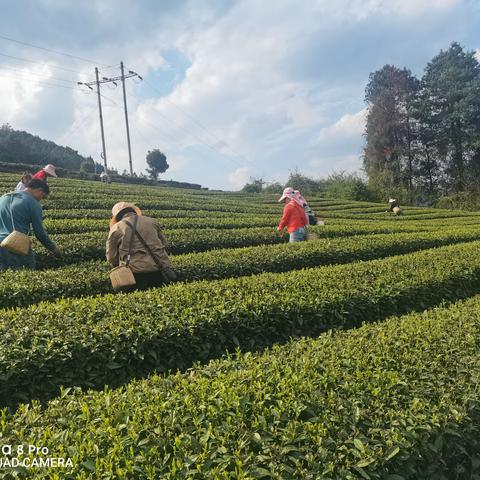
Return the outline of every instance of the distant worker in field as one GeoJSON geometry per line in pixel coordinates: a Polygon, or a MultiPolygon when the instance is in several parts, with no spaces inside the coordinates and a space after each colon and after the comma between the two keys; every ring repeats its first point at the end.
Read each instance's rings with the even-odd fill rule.
{"type": "Polygon", "coordinates": [[[126,266],[132,271],[135,281],[135,288],[141,289],[159,286],[174,281],[177,277],[171,266],[166,250],[167,242],[156,219],[142,215],[140,210],[136,205],[126,202],[118,202],[112,209],[112,219],[110,223],[110,231],[106,246],[106,258],[113,267],[126,266]]]}
{"type": "Polygon", "coordinates": [[[17,185],[15,189],[15,193],[21,192],[26,190],[27,188],[28,183],[32,180],[32,174],[29,172],[24,172],[19,183],[17,185]]]}
{"type": "Polygon", "coordinates": [[[42,169],[37,172],[32,178],[42,180],[46,182],[48,177],[57,177],[57,175],[55,171],[55,166],[51,164],[48,164],[42,169]]]}
{"type": "Polygon", "coordinates": [[[304,209],[302,201],[297,196],[293,188],[287,186],[284,190],[282,195],[278,201],[286,203],[285,204],[282,217],[277,229],[281,231],[286,227],[290,237],[289,242],[296,242],[305,241],[307,237],[307,232],[305,228],[309,221],[304,209]]]}
{"type": "MultiPolygon", "coordinates": [[[[31,225],[36,238],[50,251],[56,256],[61,256],[61,251],[49,237],[43,226],[41,201],[49,194],[49,188],[45,181],[36,179],[32,179],[28,184],[25,191],[16,193],[15,192],[9,193],[0,197],[0,242],[2,242],[14,231],[27,236],[31,225]]],[[[25,255],[17,254],[6,248],[0,246],[0,271],[9,268],[16,270],[22,268],[35,268],[35,260],[33,252],[27,242],[28,253],[25,255]]]]}
{"type": "Polygon", "coordinates": [[[387,211],[385,212],[392,212],[397,215],[400,215],[402,212],[401,208],[400,208],[398,200],[394,198],[389,198],[388,205],[389,207],[387,211]]]}
{"type": "Polygon", "coordinates": [[[104,172],[106,171],[102,171],[100,174],[100,181],[103,183],[111,183],[111,180],[107,173],[104,172]]]}

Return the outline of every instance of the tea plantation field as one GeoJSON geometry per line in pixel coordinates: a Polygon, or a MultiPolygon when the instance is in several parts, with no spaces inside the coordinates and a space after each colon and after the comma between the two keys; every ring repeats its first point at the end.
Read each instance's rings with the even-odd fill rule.
{"type": "MultiPolygon", "coordinates": [[[[160,188],[53,179],[50,198],[44,201],[44,226],[65,254],[58,260],[33,240],[38,270],[0,273],[0,479],[284,479],[447,480],[480,479],[480,213],[407,207],[402,217],[387,214],[385,205],[320,198],[307,199],[326,226],[308,227],[319,239],[290,245],[287,235],[275,231],[283,209],[275,196],[160,188]],[[146,215],[155,216],[163,227],[178,281],[165,287],[139,292],[113,294],[104,257],[111,207],[118,201],[135,202],[146,215]]],[[[18,180],[16,175],[0,174],[0,194],[12,190],[18,180]]]]}

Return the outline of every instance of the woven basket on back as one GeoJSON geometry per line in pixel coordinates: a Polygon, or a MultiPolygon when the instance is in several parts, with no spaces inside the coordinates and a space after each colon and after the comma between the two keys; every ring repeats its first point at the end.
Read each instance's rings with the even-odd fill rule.
{"type": "Polygon", "coordinates": [[[0,247],[4,248],[9,251],[16,254],[26,256],[28,255],[30,246],[30,241],[28,236],[18,231],[15,230],[10,234],[1,242],[0,247]]]}
{"type": "Polygon", "coordinates": [[[130,268],[125,266],[119,266],[112,269],[109,274],[113,289],[116,291],[132,286],[136,284],[135,278],[130,268]]]}
{"type": "Polygon", "coordinates": [[[401,207],[394,207],[393,209],[393,213],[396,215],[401,215],[402,211],[400,208],[401,207]]]}

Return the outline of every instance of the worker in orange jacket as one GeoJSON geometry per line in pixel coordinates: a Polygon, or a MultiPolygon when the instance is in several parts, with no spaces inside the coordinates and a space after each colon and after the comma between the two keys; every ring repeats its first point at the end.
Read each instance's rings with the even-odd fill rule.
{"type": "Polygon", "coordinates": [[[278,231],[282,231],[286,227],[290,237],[289,242],[294,242],[305,241],[307,237],[306,225],[308,225],[309,221],[302,204],[296,196],[293,188],[288,187],[285,188],[281,197],[278,201],[286,203],[285,204],[282,217],[278,227],[278,231]]]}

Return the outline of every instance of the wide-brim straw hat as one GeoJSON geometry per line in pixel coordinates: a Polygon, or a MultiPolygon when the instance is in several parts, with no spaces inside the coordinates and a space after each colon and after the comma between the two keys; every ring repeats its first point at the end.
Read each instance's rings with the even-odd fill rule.
{"type": "Polygon", "coordinates": [[[118,202],[113,206],[112,211],[112,218],[110,222],[110,228],[117,223],[117,221],[116,216],[123,210],[127,208],[131,208],[138,214],[136,215],[142,216],[142,213],[140,208],[134,204],[129,202],[118,202]]]}
{"type": "Polygon", "coordinates": [[[118,202],[113,206],[112,211],[112,217],[116,217],[121,211],[127,208],[132,208],[137,214],[141,215],[141,211],[138,206],[132,203],[128,202],[118,202]]]}

